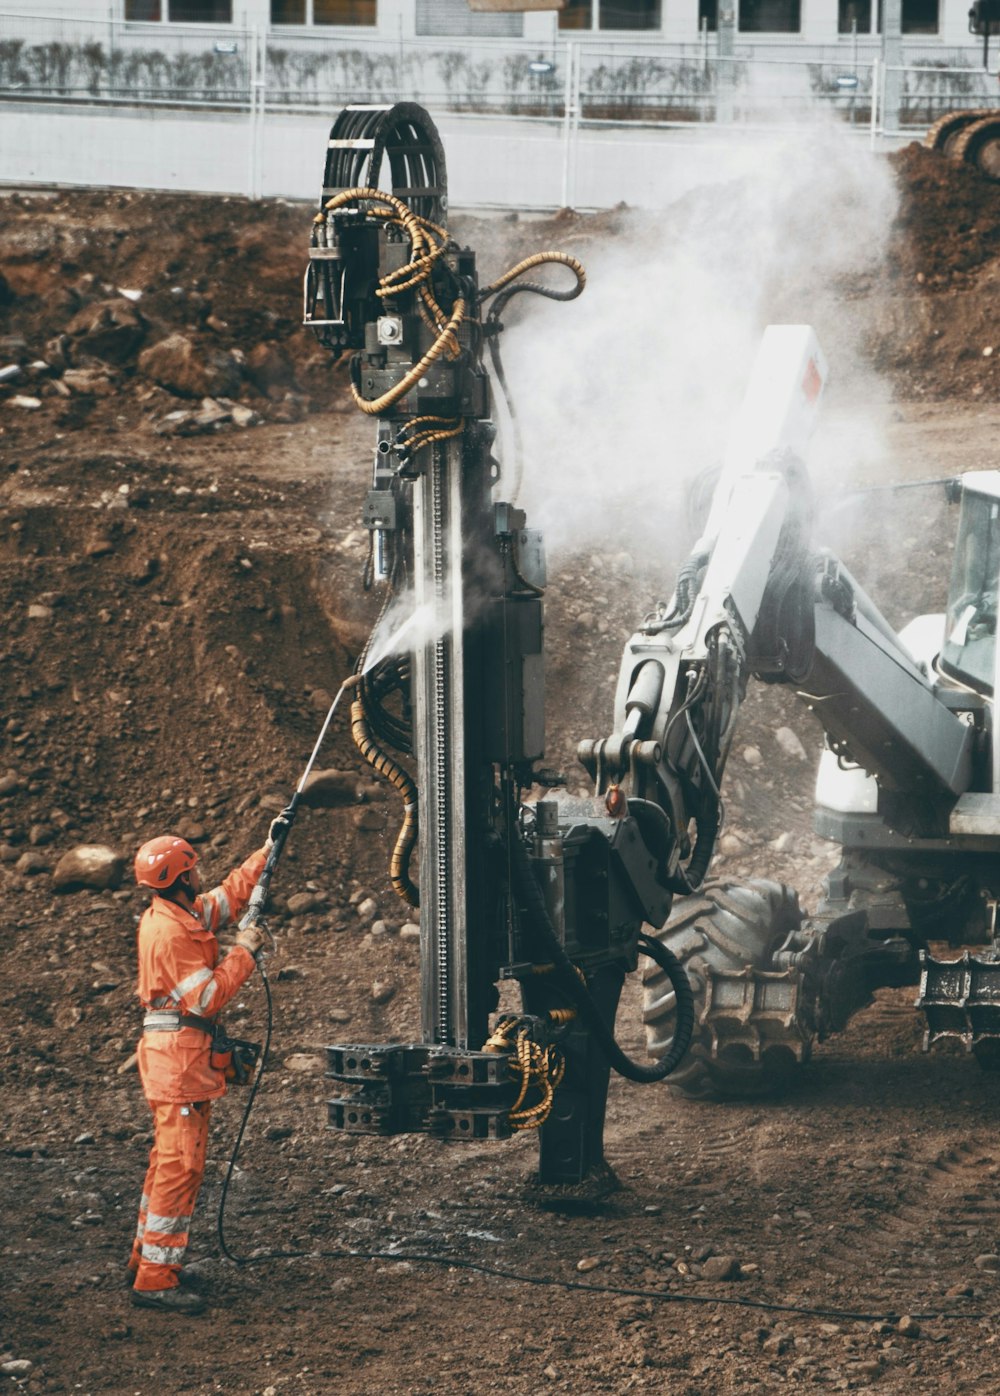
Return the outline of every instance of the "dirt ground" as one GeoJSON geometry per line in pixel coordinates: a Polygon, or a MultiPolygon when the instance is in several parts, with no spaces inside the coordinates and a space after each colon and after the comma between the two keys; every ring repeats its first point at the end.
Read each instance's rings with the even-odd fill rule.
{"type": "MultiPolygon", "coordinates": [[[[187,1322],[130,1308],[123,1275],[151,1130],[135,1073],[122,1069],[135,1044],[134,924],[143,902],[131,889],[55,893],[53,868],[75,844],[107,843],[126,852],[167,827],[191,837],[219,876],[256,844],[296,783],[332,694],[354,664],[379,603],[360,583],[368,539],[358,520],[370,466],[371,426],[346,406],[342,376],[297,327],[306,208],[99,192],[7,195],[0,202],[0,368],[16,367],[0,384],[0,825],[2,1068],[0,1379],[34,1392],[418,1393],[667,1392],[688,1396],[805,1388],[906,1393],[997,1391],[1000,1085],[965,1058],[922,1054],[912,991],[886,992],[839,1037],[818,1047],[795,1093],[775,1103],[707,1105],[613,1079],[606,1149],[622,1186],[598,1207],[558,1206],[533,1188],[534,1142],[452,1147],[419,1137],[349,1140],[325,1131],[324,1045],[419,1037],[417,950],[385,873],[399,815],[392,795],[371,780],[338,717],[321,763],[346,773],[344,804],[302,814],[276,882],[273,1052],[227,1203],[226,1242],[248,1265],[223,1260],[213,1224],[242,1102],[234,1093],[218,1107],[191,1255],[213,1299],[208,1316],[187,1322]],[[164,387],[142,353],[180,334],[189,387],[164,387]],[[709,1261],[729,1258],[736,1278],[713,1281],[709,1261]],[[292,915],[287,898],[305,891],[313,905],[292,915]]],[[[879,445],[856,442],[857,398],[832,392],[825,429],[843,466],[819,488],[818,532],[876,594],[893,624],[943,605],[954,522],[939,487],[888,490],[992,465],[1000,419],[993,348],[1000,272],[1000,189],[913,148],[893,161],[901,197],[882,276],[838,291],[854,304],[878,390],[865,406],[879,445]]],[[[547,593],[550,761],[572,772],[576,740],[606,731],[620,643],[664,587],[690,538],[679,523],[654,561],[584,552],[563,559],[547,593]]],[[[836,852],[811,834],[811,788],[819,734],[789,693],[752,690],[728,774],[728,820],[715,873],[786,880],[810,903],[836,852]],[[775,735],[788,726],[808,756],[791,756],[775,735]]],[[[511,237],[526,251],[567,239],[577,253],[619,236],[630,215],[620,210],[600,217],[461,224],[461,235],[495,259],[511,237]]],[[[264,997],[254,981],[226,1018],[249,1037],[262,1034],[264,997]]],[[[618,1020],[623,1043],[640,1052],[639,986],[629,985],[618,1020]]]]}

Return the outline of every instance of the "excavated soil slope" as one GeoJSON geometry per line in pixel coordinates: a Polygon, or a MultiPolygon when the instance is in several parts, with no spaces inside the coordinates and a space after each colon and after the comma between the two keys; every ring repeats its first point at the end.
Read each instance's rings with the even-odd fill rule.
{"type": "MultiPolygon", "coordinates": [[[[215,1298],[209,1317],[188,1323],[131,1309],[121,1282],[150,1133],[148,1113],[127,1060],[134,1044],[133,935],[141,900],[132,890],[54,893],[54,864],[77,843],[108,843],[126,852],[168,827],[188,834],[217,875],[259,842],[296,781],[329,701],[357,657],[379,602],[359,584],[368,540],[358,521],[370,463],[371,427],[346,407],[343,376],[297,327],[307,209],[283,204],[92,192],[5,196],[0,280],[0,490],[0,823],[3,1193],[0,1377],[34,1392],[418,1393],[745,1392],[809,1387],[908,1392],[993,1390],[999,1321],[996,1084],[963,1059],[921,1056],[911,991],[882,994],[842,1037],[819,1048],[798,1092],[778,1104],[709,1106],[613,1081],[606,1147],[623,1186],[601,1206],[567,1211],[534,1192],[532,1140],[459,1149],[418,1138],[349,1141],[324,1132],[323,1047],[328,1041],[405,1039],[418,1034],[417,950],[385,876],[399,815],[393,794],[371,780],[338,717],[321,763],[344,773],[337,807],[302,815],[276,884],[273,1056],[230,1193],[228,1243],[258,1262],[241,1270],[221,1260],[212,1221],[240,1107],[234,1096],[219,1108],[192,1253],[215,1298]],[[344,1258],[345,1250],[396,1250],[443,1261],[344,1258]],[[270,1248],[308,1254],[266,1261],[270,1248]],[[176,335],[170,353],[141,358],[176,335]]],[[[912,482],[992,460],[997,427],[995,334],[1000,189],[913,146],[894,159],[901,203],[882,275],[834,289],[851,302],[872,372],[892,377],[885,437],[894,480],[912,482]]],[[[607,729],[618,648],[690,541],[679,529],[653,565],[620,545],[568,558],[547,595],[550,760],[572,772],[575,740],[607,729]]],[[[789,694],[770,689],[750,695],[731,768],[719,875],[779,877],[812,898],[835,853],[809,832],[815,729],[789,694]]],[[[825,536],[878,591],[893,622],[941,605],[953,521],[933,490],[822,502],[825,536]]],[[[605,246],[634,214],[457,224],[497,271],[508,248],[605,246]]],[[[264,1000],[252,984],[228,1018],[249,1036],[261,1034],[264,1000]]],[[[619,1021],[624,1042],[639,1051],[638,990],[630,985],[619,1021]]],[[[833,404],[849,431],[851,401],[833,404]]]]}

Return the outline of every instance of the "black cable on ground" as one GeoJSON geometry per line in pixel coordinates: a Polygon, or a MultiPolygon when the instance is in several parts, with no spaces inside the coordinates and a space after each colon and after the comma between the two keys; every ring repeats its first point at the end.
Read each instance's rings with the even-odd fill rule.
{"type": "MultiPolygon", "coordinates": [[[[249,1257],[239,1255],[230,1250],[225,1238],[224,1220],[229,1188],[249,1118],[266,1068],[273,1027],[273,998],[263,963],[260,968],[267,1004],[266,1036],[261,1055],[261,1064],[249,1093],[222,1187],[217,1217],[217,1232],[220,1249],[225,1258],[238,1267],[291,1259],[376,1260],[389,1263],[414,1263],[464,1270],[515,1283],[587,1293],[647,1299],[655,1302],[723,1306],[847,1321],[897,1323],[903,1312],[872,1313],[788,1304],[744,1297],[692,1294],[588,1283],[515,1271],[451,1256],[390,1251],[371,1251],[347,1248],[310,1250],[296,1249],[270,1251],[249,1257]]],[[[920,1321],[976,1321],[992,1317],[989,1313],[945,1313],[934,1311],[910,1313],[910,1317],[920,1321]]]]}

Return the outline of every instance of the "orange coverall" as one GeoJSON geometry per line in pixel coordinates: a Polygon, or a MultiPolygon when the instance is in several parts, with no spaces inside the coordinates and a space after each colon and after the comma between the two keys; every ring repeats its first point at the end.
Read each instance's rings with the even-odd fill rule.
{"type": "MultiPolygon", "coordinates": [[[[138,1065],[144,1092],[154,1114],[155,1134],[140,1204],[137,1229],[129,1265],[136,1275],[134,1286],[138,1291],[175,1288],[188,1240],[191,1219],[204,1174],[211,1101],[226,1093],[225,1075],[210,1065],[210,1036],[199,1028],[182,1027],[172,1031],[145,1031],[138,1046],[138,1065]]],[[[215,1018],[254,971],[256,961],[247,949],[235,945],[220,963],[216,931],[238,919],[267,860],[265,849],[254,853],[218,887],[196,898],[192,912],[156,895],[140,920],[138,931],[138,996],[145,1010],[166,1009],[203,1018],[215,1018]]]]}

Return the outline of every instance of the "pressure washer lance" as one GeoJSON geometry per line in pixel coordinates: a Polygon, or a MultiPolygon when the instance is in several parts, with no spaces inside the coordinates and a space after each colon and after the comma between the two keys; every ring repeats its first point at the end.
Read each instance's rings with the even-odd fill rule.
{"type": "Polygon", "coordinates": [[[305,785],[312,770],[341,697],[348,688],[356,686],[361,678],[361,674],[353,674],[344,681],[338,690],[330,707],[305,769],[289,804],[272,824],[272,843],[265,865],[249,899],[246,910],[239,923],[239,930],[255,927],[261,919],[267,899],[272,878],[295,819],[305,785]]]}

